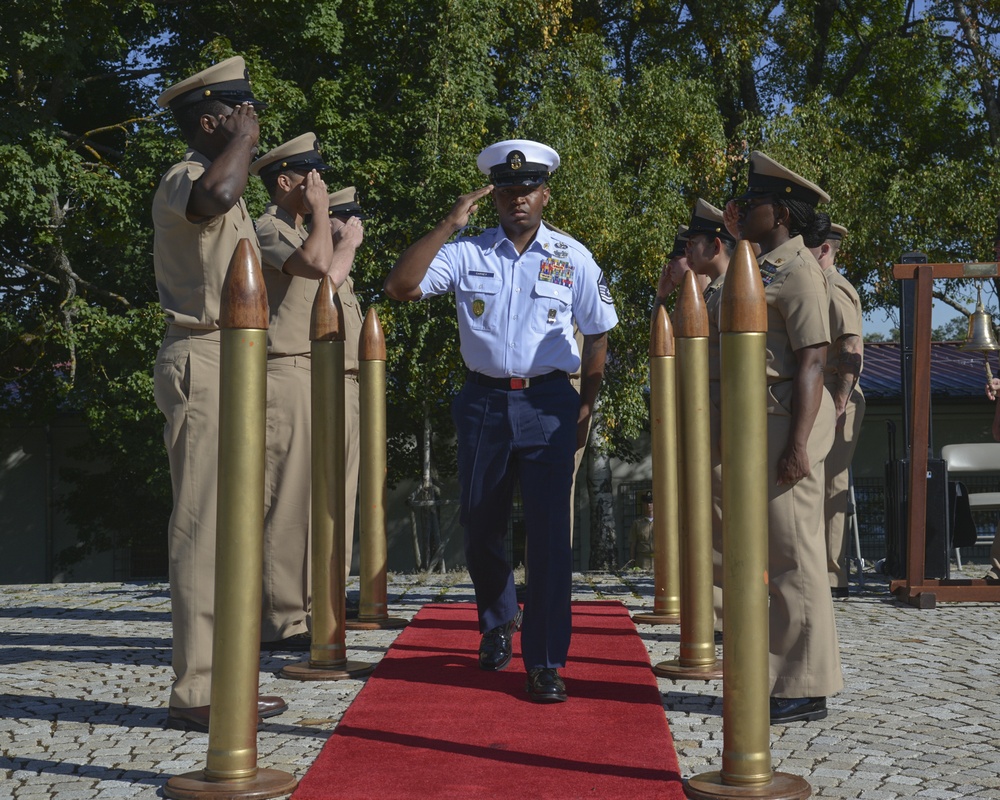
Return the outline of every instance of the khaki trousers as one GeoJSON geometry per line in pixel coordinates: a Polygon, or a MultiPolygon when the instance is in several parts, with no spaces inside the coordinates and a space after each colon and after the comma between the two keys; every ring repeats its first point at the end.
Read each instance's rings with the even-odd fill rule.
{"type": "MultiPolygon", "coordinates": [[[[264,570],[262,625],[262,641],[272,641],[309,631],[311,620],[311,361],[307,356],[270,357],[268,365],[267,450],[265,489],[264,570]]],[[[345,377],[345,580],[350,573],[353,551],[360,451],[358,375],[349,372],[345,377]]]]}
{"type": "Polygon", "coordinates": [[[307,616],[309,603],[311,471],[311,361],[307,355],[270,357],[267,364],[267,388],[264,540],[261,635],[262,641],[273,641],[308,632],[307,616]]]}
{"type": "Polygon", "coordinates": [[[345,549],[345,578],[350,575],[354,550],[355,522],[358,495],[360,456],[360,389],[358,373],[346,373],[345,378],[345,489],[346,528],[345,549]]]}
{"type": "Polygon", "coordinates": [[[154,398],[165,418],[164,437],[170,468],[174,505],[168,527],[169,572],[173,637],[172,664],[175,675],[169,705],[182,709],[210,704],[213,635],[216,544],[220,333],[190,331],[181,335],[169,335],[179,330],[173,326],[161,345],[154,368],[154,398]]]}
{"type": "Polygon", "coordinates": [[[718,382],[710,382],[709,395],[711,467],[712,515],[713,581],[713,604],[715,620],[715,630],[719,631],[723,630],[723,568],[722,553],[723,549],[722,506],[722,472],[720,387],[718,382]]]}
{"type": "Polygon", "coordinates": [[[791,416],[768,414],[769,624],[771,697],[805,697],[828,696],[844,688],[833,607],[827,576],[824,525],[825,488],[825,459],[832,445],[835,423],[832,397],[824,389],[821,407],[808,442],[810,475],[792,485],[777,486],[777,463],[789,439],[791,416]]]}
{"type": "Polygon", "coordinates": [[[825,507],[829,586],[847,588],[849,572],[847,565],[848,537],[846,531],[846,515],[849,498],[849,470],[857,444],[865,411],[865,398],[856,388],[848,400],[845,413],[845,423],[843,427],[835,430],[834,442],[826,461],[826,486],[825,507]]]}

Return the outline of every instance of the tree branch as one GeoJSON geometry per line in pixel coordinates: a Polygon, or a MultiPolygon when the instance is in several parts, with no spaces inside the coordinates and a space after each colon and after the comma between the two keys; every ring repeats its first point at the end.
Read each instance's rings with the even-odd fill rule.
{"type": "Polygon", "coordinates": [[[950,297],[942,292],[936,290],[932,292],[932,297],[943,302],[952,307],[967,317],[971,317],[971,313],[966,308],[950,297]]]}
{"type": "Polygon", "coordinates": [[[979,92],[984,108],[989,128],[991,144],[995,147],[1000,143],[1000,107],[986,50],[979,37],[978,20],[971,16],[962,0],[953,0],[953,6],[960,28],[971,51],[979,86],[979,92]]]}

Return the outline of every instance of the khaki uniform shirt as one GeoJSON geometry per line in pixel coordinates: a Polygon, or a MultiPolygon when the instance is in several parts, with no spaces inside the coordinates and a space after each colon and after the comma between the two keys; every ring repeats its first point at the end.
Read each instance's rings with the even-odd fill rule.
{"type": "Polygon", "coordinates": [[[156,235],[154,239],[154,270],[161,305],[169,322],[183,327],[202,330],[217,330],[219,325],[221,291],[227,269],[239,240],[248,238],[259,260],[260,251],[252,220],[242,198],[225,214],[200,223],[192,223],[187,218],[187,207],[192,186],[205,172],[212,162],[197,151],[189,150],[182,161],[172,166],[164,175],[155,194],[152,211],[156,235]]]}
{"type": "Polygon", "coordinates": [[[824,381],[826,386],[832,390],[837,384],[837,364],[838,354],[835,344],[841,337],[850,335],[862,337],[863,333],[861,303],[857,292],[851,283],[833,267],[824,270],[830,293],[830,328],[832,345],[829,349],[827,362],[824,371],[824,381]]]}
{"type": "MultiPolygon", "coordinates": [[[[270,204],[257,222],[257,234],[260,239],[264,277],[270,310],[268,355],[307,355],[311,353],[310,332],[312,308],[319,284],[319,280],[288,275],[282,269],[285,262],[306,240],[308,233],[304,226],[295,224],[294,217],[274,204],[270,204]]],[[[362,319],[360,306],[353,290],[353,280],[349,275],[338,291],[344,314],[345,338],[345,371],[357,371],[359,342],[362,319]]]]}
{"type": "Polygon", "coordinates": [[[768,389],[768,414],[791,415],[792,380],[797,370],[796,351],[806,347],[830,343],[830,303],[828,286],[822,270],[799,235],[759,258],[759,267],[764,285],[768,312],[768,329],[766,339],[766,370],[768,389]]]}

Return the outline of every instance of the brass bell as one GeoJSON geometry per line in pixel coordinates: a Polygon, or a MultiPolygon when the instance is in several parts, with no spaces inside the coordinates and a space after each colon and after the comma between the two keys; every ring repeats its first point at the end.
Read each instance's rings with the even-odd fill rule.
{"type": "Polygon", "coordinates": [[[969,318],[967,337],[965,343],[958,348],[961,352],[984,352],[1000,350],[1000,346],[996,340],[991,316],[985,309],[981,301],[981,289],[977,283],[977,304],[975,312],[969,318]]]}
{"type": "Polygon", "coordinates": [[[995,337],[991,316],[984,308],[981,301],[981,285],[977,282],[977,304],[975,312],[970,315],[966,342],[958,348],[962,352],[983,352],[988,383],[992,383],[993,377],[989,361],[988,351],[1000,350],[995,337]]]}

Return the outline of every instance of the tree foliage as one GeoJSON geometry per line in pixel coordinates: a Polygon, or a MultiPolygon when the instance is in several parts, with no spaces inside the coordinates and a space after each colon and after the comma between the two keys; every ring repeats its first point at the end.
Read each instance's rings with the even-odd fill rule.
{"type": "MultiPolygon", "coordinates": [[[[622,323],[613,333],[599,442],[609,453],[629,458],[631,443],[645,424],[646,342],[653,285],[677,230],[699,195],[718,205],[742,188],[749,151],[759,147],[830,191],[832,218],[850,229],[840,257],[868,309],[894,306],[897,296],[890,265],[906,250],[923,250],[932,261],[989,260],[1000,185],[995,155],[1000,132],[997,92],[999,15],[993,2],[948,0],[926,4],[849,0],[746,0],[540,0],[532,5],[506,0],[310,0],[247,0],[235,8],[229,0],[11,0],[0,34],[0,341],[0,409],[6,422],[42,422],[65,410],[81,414],[93,433],[88,470],[78,472],[69,511],[96,542],[105,530],[127,538],[161,530],[170,497],[159,419],[151,400],[151,365],[162,332],[151,266],[150,206],[159,176],[184,150],[171,119],[153,103],[160,89],[234,52],[246,57],[256,92],[271,103],[262,117],[262,150],[311,129],[324,146],[331,188],[355,184],[371,217],[354,272],[362,302],[377,309],[389,342],[390,479],[420,475],[419,441],[426,411],[436,431],[449,431],[448,402],[463,378],[453,306],[448,297],[421,304],[389,304],[381,294],[382,279],[400,252],[440,218],[458,195],[485,182],[473,163],[482,146],[509,136],[540,138],[558,149],[564,162],[554,178],[550,220],[588,245],[608,276],[622,323]]],[[[434,442],[438,468],[453,469],[446,436],[434,442]]],[[[264,189],[254,180],[247,197],[254,213],[263,210],[264,189]]],[[[473,224],[486,227],[496,219],[487,208],[473,224]]]]}

